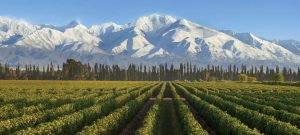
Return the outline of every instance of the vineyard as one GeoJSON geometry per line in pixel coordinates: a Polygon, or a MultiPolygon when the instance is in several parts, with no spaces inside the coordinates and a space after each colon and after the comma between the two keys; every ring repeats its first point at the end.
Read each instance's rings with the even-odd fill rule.
{"type": "Polygon", "coordinates": [[[40,134],[46,135],[50,134],[67,135],[153,135],[238,135],[250,134],[287,135],[300,135],[300,87],[295,86],[229,82],[218,82],[213,83],[205,82],[168,82],[134,81],[0,81],[0,135],[6,135],[10,134],[19,135],[40,134]]]}

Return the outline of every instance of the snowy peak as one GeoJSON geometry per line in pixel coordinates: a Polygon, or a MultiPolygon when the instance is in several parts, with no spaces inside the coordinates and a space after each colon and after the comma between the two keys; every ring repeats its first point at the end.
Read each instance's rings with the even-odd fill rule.
{"type": "Polygon", "coordinates": [[[25,64],[36,63],[43,61],[55,61],[59,64],[68,58],[75,58],[82,61],[89,62],[93,61],[110,64],[120,62],[128,64],[133,59],[146,63],[158,64],[165,62],[174,64],[188,61],[203,65],[210,64],[218,64],[222,65],[231,64],[241,64],[246,63],[254,65],[258,65],[262,64],[272,66],[279,64],[291,66],[297,66],[300,61],[300,43],[296,41],[271,41],[258,37],[251,33],[239,33],[228,30],[224,30],[220,31],[200,25],[185,19],[177,19],[171,16],[155,14],[141,17],[131,23],[121,25],[111,22],[98,25],[94,25],[88,28],[77,20],[73,21],[66,25],[61,27],[50,25],[33,25],[23,21],[0,17],[0,62],[15,64],[23,62],[28,62],[25,64]]]}
{"type": "Polygon", "coordinates": [[[18,41],[23,38],[23,37],[31,34],[38,29],[38,26],[35,26],[28,23],[22,20],[16,20],[5,17],[0,17],[0,46],[9,46],[13,45],[18,41]]]}
{"type": "Polygon", "coordinates": [[[59,30],[59,27],[51,24],[42,24],[38,25],[39,27],[39,29],[48,28],[52,29],[59,30]]]}
{"type": "Polygon", "coordinates": [[[299,61],[299,57],[298,54],[292,51],[291,50],[291,45],[288,46],[290,47],[283,47],[283,46],[265,39],[258,37],[251,33],[240,33],[224,31],[226,32],[230,35],[236,38],[241,41],[247,45],[251,46],[252,48],[259,49],[264,54],[263,56],[269,55],[269,59],[273,59],[274,61],[278,61],[278,60],[283,62],[284,61],[299,61]],[[233,33],[235,34],[232,34],[233,33]]]}
{"type": "Polygon", "coordinates": [[[273,43],[277,44],[294,53],[300,56],[300,41],[290,40],[274,40],[273,43]]]}
{"type": "Polygon", "coordinates": [[[96,36],[102,36],[108,34],[110,34],[114,32],[117,32],[128,27],[127,25],[119,25],[115,23],[111,22],[107,23],[106,23],[99,25],[94,25],[90,27],[88,31],[92,34],[96,36]]]}
{"type": "Polygon", "coordinates": [[[16,20],[5,17],[0,17],[0,33],[1,35],[6,37],[6,38],[10,36],[18,34],[19,35],[26,35],[32,33],[35,29],[36,31],[37,27],[26,22],[22,20],[16,20]]]}
{"type": "Polygon", "coordinates": [[[179,26],[177,27],[184,27],[189,28],[194,26],[192,26],[193,24],[192,23],[185,19],[181,19],[179,20],[175,23],[179,26]]]}
{"type": "Polygon", "coordinates": [[[138,19],[133,23],[132,22],[132,27],[135,27],[142,30],[146,32],[149,32],[154,31],[167,26],[175,22],[177,19],[174,18],[170,16],[165,15],[151,14],[153,15],[145,16],[141,17],[138,19]]]}
{"type": "MultiPolygon", "coordinates": [[[[229,30],[222,30],[220,31],[231,36],[243,42],[244,43],[249,45],[253,47],[259,48],[263,48],[263,47],[268,48],[270,47],[265,45],[269,44],[268,45],[272,44],[272,43],[264,39],[258,37],[251,33],[239,33],[229,30]]],[[[271,45],[274,46],[278,46],[276,45],[271,45]]]]}
{"type": "Polygon", "coordinates": [[[59,29],[62,31],[66,31],[68,29],[76,29],[74,28],[81,29],[87,29],[87,27],[82,24],[79,20],[74,20],[72,21],[68,24],[64,26],[63,26],[59,29]]]}

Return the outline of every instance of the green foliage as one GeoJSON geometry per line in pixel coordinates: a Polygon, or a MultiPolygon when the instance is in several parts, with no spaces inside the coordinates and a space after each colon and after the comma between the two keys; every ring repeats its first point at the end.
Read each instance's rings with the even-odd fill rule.
{"type": "Polygon", "coordinates": [[[210,79],[210,81],[215,82],[217,81],[217,78],[215,76],[211,76],[210,79]]]}
{"type": "Polygon", "coordinates": [[[148,113],[143,122],[143,126],[136,131],[136,135],[156,135],[157,126],[159,118],[159,114],[161,110],[161,102],[164,93],[166,89],[166,83],[164,83],[156,99],[154,104],[150,109],[148,113]]]}
{"type": "Polygon", "coordinates": [[[122,107],[111,113],[107,116],[94,122],[92,125],[88,126],[85,127],[82,131],[77,134],[81,135],[85,135],[87,134],[92,135],[96,134],[107,135],[116,134],[118,130],[119,130],[125,125],[127,121],[131,119],[142,106],[152,94],[158,87],[156,86],[147,91],[146,93],[127,103],[122,107]]]}
{"type": "Polygon", "coordinates": [[[273,116],[278,119],[285,122],[289,122],[292,124],[298,126],[296,127],[300,127],[300,115],[295,114],[284,110],[277,110],[270,106],[255,103],[241,98],[237,95],[235,96],[229,95],[222,93],[214,93],[214,94],[227,100],[238,104],[253,110],[255,110],[265,114],[273,116]]]}
{"type": "Polygon", "coordinates": [[[239,74],[238,79],[240,82],[246,82],[248,80],[248,76],[245,74],[239,74]]]}
{"type": "MultiPolygon", "coordinates": [[[[195,94],[198,96],[202,99],[218,107],[227,112],[231,115],[237,118],[238,118],[244,123],[250,126],[250,127],[254,127],[267,134],[300,134],[300,130],[295,126],[289,123],[284,122],[276,120],[274,117],[254,111],[236,103],[225,100],[217,96],[213,95],[207,95],[204,91],[200,91],[195,94]]],[[[187,87],[190,92],[193,92],[197,90],[194,87],[185,85],[186,89],[187,87]]]]}
{"type": "Polygon", "coordinates": [[[274,76],[274,81],[275,83],[284,82],[284,76],[282,74],[278,73],[277,72],[274,76]]]}
{"type": "MultiPolygon", "coordinates": [[[[0,81],[0,134],[103,134],[105,135],[118,134],[135,115],[149,99],[153,94],[158,96],[143,121],[142,125],[135,133],[139,135],[156,135],[161,112],[168,108],[161,101],[165,93],[172,94],[175,110],[178,117],[180,129],[187,135],[203,134],[207,134],[195,118],[187,103],[192,106],[205,121],[218,134],[300,134],[300,100],[299,93],[300,89],[297,85],[293,86],[283,85],[287,82],[275,85],[255,83],[218,82],[214,83],[208,82],[164,82],[160,83],[156,82],[119,82],[75,81],[0,81]],[[171,93],[165,91],[170,89],[171,93]],[[180,99],[184,97],[186,101],[180,99]]],[[[248,82],[252,77],[248,77],[248,82]]]]}
{"type": "Polygon", "coordinates": [[[208,135],[207,131],[205,131],[194,117],[188,106],[181,100],[179,95],[176,93],[176,89],[171,83],[169,84],[173,95],[175,98],[174,103],[175,101],[175,107],[177,111],[178,116],[179,114],[179,119],[181,123],[181,128],[182,126],[185,133],[185,134],[190,135],[208,135]]]}
{"type": "Polygon", "coordinates": [[[57,108],[53,109],[53,111],[49,110],[40,114],[28,115],[31,117],[23,116],[25,120],[19,120],[17,117],[15,121],[20,123],[11,123],[11,119],[2,125],[11,125],[8,127],[4,126],[0,126],[6,128],[0,129],[0,133],[11,133],[21,128],[30,127],[26,129],[18,131],[17,134],[35,134],[39,133],[46,134],[51,134],[55,133],[56,134],[67,133],[72,134],[79,130],[80,130],[80,126],[91,123],[95,119],[108,113],[114,109],[120,107],[128,101],[140,95],[139,92],[145,92],[151,86],[147,85],[148,86],[141,87],[137,89],[129,90],[131,92],[127,95],[127,90],[119,91],[116,93],[106,94],[99,97],[96,101],[97,104],[93,103],[92,104],[88,104],[85,102],[78,104],[74,104],[70,109],[64,108],[61,109],[57,108]],[[43,122],[45,122],[34,128],[30,128],[36,124],[43,122]],[[46,122],[52,120],[52,119],[56,119],[54,121],[46,122]]]}
{"type": "Polygon", "coordinates": [[[0,64],[0,80],[70,80],[101,80],[128,81],[126,80],[135,81],[165,81],[186,80],[190,81],[199,80],[207,81],[224,80],[229,80],[234,81],[238,80],[239,73],[257,77],[258,81],[274,81],[274,75],[278,73],[282,73],[286,81],[300,81],[300,67],[297,71],[286,67],[279,71],[279,65],[275,68],[261,66],[259,67],[251,67],[249,70],[246,65],[241,65],[241,67],[237,67],[237,65],[228,65],[226,68],[218,65],[208,65],[204,67],[196,64],[189,63],[180,63],[179,67],[172,64],[170,65],[166,64],[154,65],[150,65],[146,63],[145,65],[135,64],[130,64],[126,67],[115,64],[113,65],[108,65],[99,63],[95,63],[92,65],[71,59],[69,59],[62,65],[54,65],[50,63],[46,66],[40,67],[37,65],[28,65],[12,67],[7,64],[0,64]]]}
{"type": "Polygon", "coordinates": [[[181,85],[175,84],[176,88],[177,89],[181,91],[188,101],[192,103],[192,104],[197,110],[200,115],[203,116],[208,124],[212,125],[216,130],[219,134],[246,134],[259,135],[260,133],[256,130],[254,130],[250,128],[245,125],[239,120],[235,118],[230,116],[230,115],[211,104],[192,94],[185,88],[181,85]]]}
{"type": "Polygon", "coordinates": [[[255,82],[257,80],[256,77],[248,77],[248,82],[255,82]]]}

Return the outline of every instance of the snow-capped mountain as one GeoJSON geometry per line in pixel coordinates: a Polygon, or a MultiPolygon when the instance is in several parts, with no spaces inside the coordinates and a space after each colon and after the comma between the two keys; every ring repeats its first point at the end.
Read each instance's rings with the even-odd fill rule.
{"type": "Polygon", "coordinates": [[[292,52],[297,55],[300,55],[300,41],[290,40],[276,40],[272,41],[276,44],[277,44],[292,52]]]}
{"type": "Polygon", "coordinates": [[[211,64],[218,64],[225,65],[229,64],[268,65],[270,66],[281,65],[296,67],[300,61],[300,44],[296,41],[270,41],[256,36],[250,33],[238,33],[227,30],[218,31],[189,21],[184,19],[177,19],[172,16],[154,14],[141,17],[131,23],[121,25],[110,22],[99,25],[95,25],[88,27],[77,21],[73,21],[65,26],[41,25],[34,25],[23,21],[0,17],[0,62],[15,65],[18,63],[25,64],[36,64],[43,65],[52,61],[53,63],[60,64],[68,58],[74,58],[86,62],[98,62],[108,64],[117,64],[126,65],[131,63],[157,64],[166,62],[176,64],[183,62],[191,62],[202,65],[211,64]]]}

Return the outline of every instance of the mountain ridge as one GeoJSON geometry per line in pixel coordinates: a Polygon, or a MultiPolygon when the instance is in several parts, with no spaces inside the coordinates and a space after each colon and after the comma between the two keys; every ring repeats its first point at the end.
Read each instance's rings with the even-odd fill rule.
{"type": "Polygon", "coordinates": [[[192,62],[199,65],[221,65],[234,64],[265,65],[272,66],[281,65],[285,66],[296,67],[300,61],[300,42],[279,40],[273,41],[258,37],[251,33],[239,33],[227,30],[217,30],[203,26],[185,19],[179,19],[166,15],[153,14],[141,17],[130,23],[120,25],[112,22],[88,27],[75,20],[64,26],[42,25],[34,25],[26,22],[3,17],[0,17],[0,53],[0,62],[15,65],[19,63],[24,64],[37,64],[44,65],[44,61],[51,61],[57,64],[62,64],[66,59],[71,58],[77,59],[86,62],[97,62],[107,64],[116,64],[120,63],[127,65],[134,62],[151,64],[170,63],[177,64],[181,62],[192,62]],[[43,54],[35,53],[37,52],[43,52],[43,54]]]}

